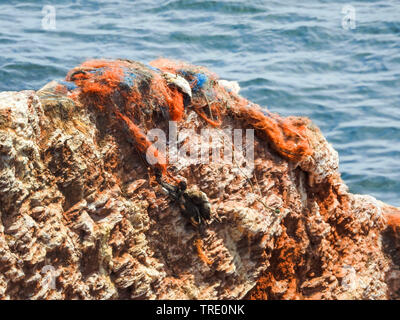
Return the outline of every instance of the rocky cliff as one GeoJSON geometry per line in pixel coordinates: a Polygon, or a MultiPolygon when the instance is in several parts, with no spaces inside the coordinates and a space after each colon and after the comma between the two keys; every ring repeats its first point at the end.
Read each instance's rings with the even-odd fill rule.
{"type": "Polygon", "coordinates": [[[147,66],[130,60],[87,62],[70,72],[64,81],[53,82],[38,91],[0,92],[0,299],[338,299],[398,299],[400,294],[400,263],[398,229],[400,211],[369,196],[351,194],[341,179],[338,168],[338,154],[309,120],[300,118],[283,118],[269,113],[240,97],[236,84],[220,80],[206,69],[172,61],[159,60],[147,66]],[[231,161],[191,162],[187,153],[180,153],[176,161],[159,166],[164,180],[173,185],[174,179],[184,179],[191,189],[204,191],[211,206],[212,217],[201,230],[191,225],[176,202],[163,189],[155,177],[155,166],[150,165],[143,155],[150,145],[143,135],[153,128],[167,129],[168,120],[177,120],[179,147],[197,153],[204,144],[221,151],[226,144],[220,137],[205,141],[201,129],[254,129],[254,161],[250,165],[239,148],[233,148],[231,161]]]}

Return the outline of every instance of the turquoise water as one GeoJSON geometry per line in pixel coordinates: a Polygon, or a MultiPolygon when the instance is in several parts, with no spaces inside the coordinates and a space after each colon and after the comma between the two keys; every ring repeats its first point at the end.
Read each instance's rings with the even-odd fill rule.
{"type": "Polygon", "coordinates": [[[149,1],[122,1],[52,0],[48,1],[0,1],[0,90],[38,89],[51,79],[64,77],[68,70],[88,58],[100,57],[113,58],[121,57],[147,62],[159,57],[175,58],[206,66],[224,78],[240,81],[242,95],[271,110],[286,115],[304,115],[310,117],[320,128],[339,153],[342,176],[353,192],[370,194],[393,205],[400,205],[400,0],[370,1],[263,1],[195,1],[191,0],[149,1]],[[53,5],[56,10],[56,30],[42,29],[43,5],[53,5]],[[355,9],[355,29],[343,29],[342,24],[342,7],[350,3],[355,9]]]}

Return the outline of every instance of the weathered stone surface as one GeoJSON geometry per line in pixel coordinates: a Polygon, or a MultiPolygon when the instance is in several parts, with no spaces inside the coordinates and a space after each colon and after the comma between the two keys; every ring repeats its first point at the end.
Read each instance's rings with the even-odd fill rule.
{"type": "MultiPolygon", "coordinates": [[[[400,246],[395,223],[388,227],[388,221],[394,221],[400,211],[371,197],[350,194],[341,179],[338,170],[338,155],[316,127],[309,126],[307,134],[314,151],[313,155],[297,163],[286,161],[259,138],[255,139],[255,167],[242,165],[245,160],[236,150],[234,163],[215,162],[193,166],[183,155],[172,170],[188,180],[188,184],[205,192],[209,197],[215,218],[202,237],[190,227],[177,208],[149,175],[147,168],[124,135],[108,125],[107,120],[93,110],[77,105],[66,96],[48,95],[43,91],[0,92],[0,298],[5,299],[233,299],[250,298],[273,299],[393,299],[399,297],[400,246]]],[[[197,132],[208,124],[189,109],[179,128],[195,128],[197,132]]],[[[181,139],[183,144],[195,150],[199,148],[202,137],[196,133],[181,139]]],[[[224,117],[223,128],[241,128],[241,122],[230,117],[224,117]]],[[[216,148],[220,142],[215,138],[212,142],[216,148]]]]}

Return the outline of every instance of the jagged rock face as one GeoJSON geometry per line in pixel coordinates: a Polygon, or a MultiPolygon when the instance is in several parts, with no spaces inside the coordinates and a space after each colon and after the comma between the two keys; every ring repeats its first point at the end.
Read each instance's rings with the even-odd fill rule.
{"type": "MultiPolygon", "coordinates": [[[[0,92],[0,297],[4,299],[238,299],[245,298],[268,299],[378,299],[399,298],[399,275],[398,240],[394,229],[387,228],[386,213],[397,215],[399,211],[370,197],[349,194],[338,173],[338,156],[316,127],[308,126],[307,137],[314,151],[312,155],[296,163],[283,159],[267,142],[255,137],[254,166],[245,165],[246,159],[235,149],[233,163],[220,161],[194,165],[183,154],[170,170],[186,178],[189,186],[206,192],[211,204],[214,218],[202,234],[189,225],[176,204],[163,192],[126,136],[103,115],[94,109],[77,104],[66,95],[50,95],[44,91],[0,92]]],[[[198,150],[202,144],[201,129],[210,126],[193,111],[187,109],[184,119],[178,124],[181,134],[179,142],[190,150],[198,150]],[[186,136],[183,129],[196,129],[186,136]]],[[[222,128],[242,128],[242,121],[228,116],[223,119],[222,128]]],[[[219,148],[223,138],[212,140],[213,147],[219,148]]]]}

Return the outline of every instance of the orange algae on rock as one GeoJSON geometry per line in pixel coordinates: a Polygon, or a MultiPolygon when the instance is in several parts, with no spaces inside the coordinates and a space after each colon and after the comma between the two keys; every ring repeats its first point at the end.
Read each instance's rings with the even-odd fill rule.
{"type": "Polygon", "coordinates": [[[299,280],[299,269],[304,268],[305,263],[304,254],[304,248],[294,239],[288,235],[288,228],[283,226],[283,231],[276,241],[270,260],[270,266],[261,276],[258,280],[256,285],[248,294],[246,298],[253,300],[286,299],[295,300],[304,298],[298,290],[299,280]]]}
{"type": "Polygon", "coordinates": [[[213,263],[213,261],[208,258],[204,251],[203,246],[203,242],[201,238],[197,238],[195,241],[195,246],[197,250],[198,257],[206,264],[208,265],[212,265],[213,263]]]}
{"type": "Polygon", "coordinates": [[[385,216],[388,226],[389,226],[392,228],[394,233],[398,233],[396,232],[399,231],[400,225],[400,212],[399,212],[396,210],[391,210],[387,212],[386,211],[385,216]]]}

